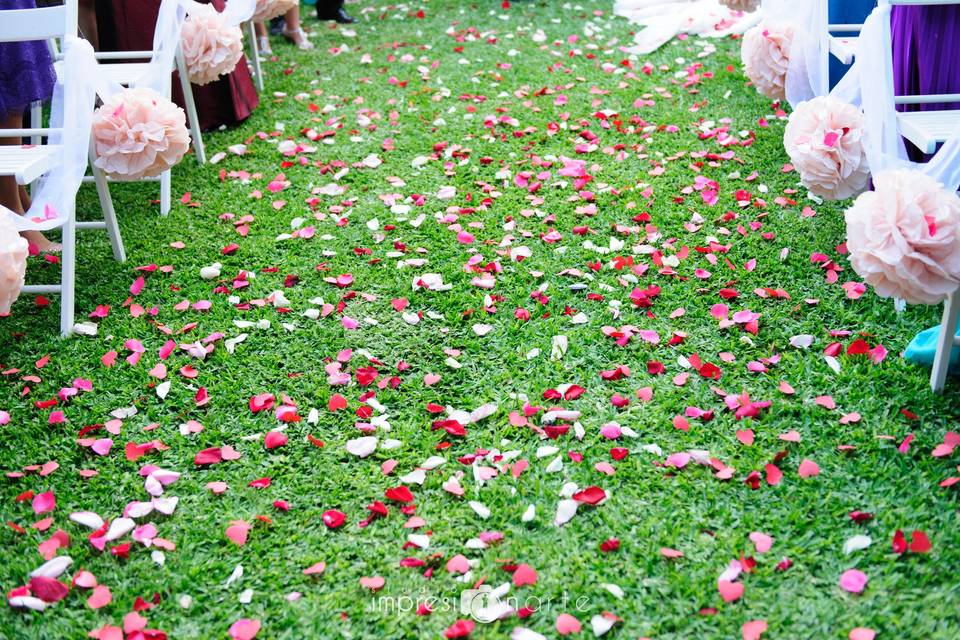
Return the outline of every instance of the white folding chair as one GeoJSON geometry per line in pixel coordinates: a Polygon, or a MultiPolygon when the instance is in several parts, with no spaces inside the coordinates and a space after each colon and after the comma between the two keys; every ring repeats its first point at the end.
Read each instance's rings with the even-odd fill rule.
{"type": "Polygon", "coordinates": [[[248,55],[251,64],[256,85],[259,92],[264,91],[264,82],[260,57],[259,46],[255,28],[255,24],[253,20],[249,20],[244,23],[244,29],[246,32],[249,48],[248,55]]]}
{"type": "MultiPolygon", "coordinates": [[[[37,127],[33,128],[0,130],[0,137],[7,138],[29,137],[40,144],[0,146],[0,176],[13,176],[18,184],[27,185],[58,168],[70,151],[67,147],[43,142],[44,137],[69,133],[61,129],[37,127]]],[[[15,42],[63,38],[77,33],[77,0],[66,0],[63,6],[0,11],[0,42],[15,42]]],[[[61,277],[59,285],[25,285],[21,291],[32,294],[61,294],[60,326],[62,335],[68,335],[73,330],[75,295],[76,230],[78,226],[75,220],[75,201],[71,200],[61,205],[68,210],[58,212],[58,216],[45,226],[44,230],[60,228],[62,249],[60,257],[61,277]]],[[[122,241],[116,219],[111,210],[104,211],[105,219],[96,225],[107,230],[113,249],[114,257],[121,261],[125,259],[122,241]]],[[[19,232],[36,228],[25,217],[13,214],[4,208],[0,215],[11,215],[19,232]]],[[[74,138],[89,139],[89,131],[71,132],[74,138]]],[[[59,81],[66,86],[81,79],[66,77],[59,81]]]]}
{"type": "MultiPolygon", "coordinates": [[[[107,63],[100,66],[105,79],[112,83],[122,86],[127,86],[143,77],[149,72],[153,51],[120,51],[116,52],[97,52],[96,59],[107,63]]],[[[193,145],[197,162],[202,165],[206,162],[205,152],[196,105],[184,57],[182,51],[178,45],[174,59],[174,67],[178,73],[193,145]]],[[[85,182],[95,182],[105,216],[113,216],[113,206],[107,183],[113,181],[101,173],[93,164],[96,155],[91,147],[91,164],[93,175],[85,178],[85,182]]],[[[141,181],[160,182],[160,206],[162,215],[167,215],[171,209],[172,201],[171,172],[168,170],[156,178],[145,178],[141,181]]],[[[168,98],[172,97],[172,74],[165,81],[162,94],[168,98]]],[[[33,122],[33,126],[38,126],[38,122],[33,122]]]]}
{"type": "MultiPolygon", "coordinates": [[[[144,76],[149,71],[150,61],[153,51],[119,51],[117,52],[99,52],[95,55],[99,61],[106,61],[110,63],[101,65],[107,79],[122,86],[127,86],[144,76]]],[[[186,113],[197,161],[201,165],[207,161],[195,101],[183,53],[178,45],[176,52],[174,69],[177,71],[184,99],[186,113]]],[[[165,97],[172,98],[171,87],[172,82],[167,82],[165,97]]]]}
{"type": "MultiPolygon", "coordinates": [[[[121,52],[102,52],[96,54],[98,61],[108,62],[99,66],[108,80],[122,86],[127,86],[143,77],[149,70],[150,64],[149,59],[153,55],[153,51],[123,51],[121,52]]],[[[190,81],[182,51],[177,47],[175,58],[175,64],[184,98],[186,112],[197,163],[202,164],[206,163],[205,151],[195,102],[190,81]]],[[[164,171],[158,178],[144,178],[143,181],[158,181],[160,185],[160,206],[162,215],[167,215],[171,208],[171,171],[164,171]]],[[[94,168],[93,175],[84,180],[97,183],[101,204],[105,211],[114,208],[106,182],[111,181],[94,168]]],[[[163,95],[168,98],[172,98],[172,74],[166,78],[163,95]]]]}
{"type": "MultiPolygon", "coordinates": [[[[935,152],[938,145],[946,141],[954,130],[960,117],[960,110],[898,112],[897,117],[900,133],[924,153],[930,154],[935,152]]],[[[930,95],[909,95],[893,96],[894,104],[907,105],[960,102],[960,93],[930,95]]],[[[886,62],[885,69],[888,74],[889,86],[893,87],[892,44],[892,35],[887,29],[884,33],[886,62]]],[[[889,5],[924,5],[928,6],[939,5],[956,5],[960,2],[941,0],[889,0],[889,5]]]]}
{"type": "MultiPolygon", "coordinates": [[[[940,110],[923,112],[896,112],[899,133],[926,154],[936,153],[938,145],[948,140],[955,130],[960,117],[960,110],[940,110]]],[[[955,336],[960,310],[960,290],[950,293],[945,302],[930,380],[931,389],[938,394],[943,390],[949,368],[951,353],[955,345],[960,345],[960,340],[955,336]]],[[[922,104],[960,102],[960,94],[939,94],[935,95],[891,95],[894,104],[922,104]]],[[[893,92],[893,80],[892,35],[888,28],[882,32],[884,45],[884,70],[887,75],[886,82],[893,92]]],[[[960,5],[960,2],[941,0],[888,0],[889,5],[960,5]]]]}

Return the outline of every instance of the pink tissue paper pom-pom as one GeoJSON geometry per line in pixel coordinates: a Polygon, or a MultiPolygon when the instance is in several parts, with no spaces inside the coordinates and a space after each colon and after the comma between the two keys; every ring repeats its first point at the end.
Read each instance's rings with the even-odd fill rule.
{"type": "Polygon", "coordinates": [[[143,87],[122,90],[111,97],[95,111],[92,125],[96,154],[95,165],[113,179],[132,181],[148,177],[156,177],[179,162],[189,149],[190,141],[184,110],[152,89],[143,87]]]}
{"type": "Polygon", "coordinates": [[[202,5],[199,10],[191,13],[184,23],[181,34],[181,45],[191,83],[199,85],[206,85],[233,71],[243,54],[242,32],[239,26],[231,25],[224,14],[217,12],[211,5],[202,5]]]}
{"type": "Polygon", "coordinates": [[[865,133],[865,118],[859,109],[834,97],[824,96],[801,103],[791,115],[784,134],[784,146],[804,185],[815,195],[828,200],[839,200],[853,197],[866,189],[870,175],[864,143],[865,133]]]}
{"type": "Polygon", "coordinates": [[[889,170],[874,176],[875,190],[862,193],[845,213],[849,258],[853,269],[883,297],[900,298],[915,304],[937,304],[960,285],[960,197],[931,178],[915,170],[889,170]]]}
{"type": "Polygon", "coordinates": [[[786,21],[766,20],[748,30],[743,36],[741,48],[741,56],[745,73],[762,95],[774,100],[785,100],[785,83],[791,46],[794,35],[794,27],[786,21]]]}
{"type": "Polygon", "coordinates": [[[300,0],[257,0],[253,20],[257,22],[268,21],[284,14],[288,11],[298,6],[300,0]]]}
{"type": "Polygon", "coordinates": [[[28,254],[28,241],[20,236],[15,226],[10,213],[0,212],[0,315],[8,315],[13,304],[18,298],[23,285],[28,254]]]}
{"type": "Polygon", "coordinates": [[[752,12],[758,8],[760,4],[760,0],[720,0],[720,3],[730,9],[735,11],[752,12]]]}

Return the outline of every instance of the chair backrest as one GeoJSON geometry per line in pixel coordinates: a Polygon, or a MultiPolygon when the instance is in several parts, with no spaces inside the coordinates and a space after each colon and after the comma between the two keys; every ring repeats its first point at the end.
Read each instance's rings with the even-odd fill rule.
{"type": "Polygon", "coordinates": [[[0,42],[22,42],[36,40],[46,40],[52,38],[63,38],[66,34],[75,35],[77,31],[77,0],[65,0],[64,4],[60,6],[26,9],[14,9],[0,10],[0,42]]]}
{"type": "MultiPolygon", "coordinates": [[[[954,93],[952,94],[938,94],[918,95],[914,94],[902,95],[893,95],[893,102],[898,105],[907,104],[922,104],[945,103],[960,101],[960,94],[954,93]]],[[[893,52],[892,37],[890,29],[884,29],[884,44],[885,70],[888,75],[887,81],[892,92],[894,87],[893,78],[893,52]]],[[[960,1],[954,0],[881,0],[891,6],[917,6],[960,5],[960,1]]]]}

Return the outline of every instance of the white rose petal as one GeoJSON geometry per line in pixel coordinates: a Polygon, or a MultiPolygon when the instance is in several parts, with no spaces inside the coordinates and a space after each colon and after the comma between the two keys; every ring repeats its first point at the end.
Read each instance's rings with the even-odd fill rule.
{"type": "Polygon", "coordinates": [[[595,636],[601,636],[608,632],[614,625],[615,621],[607,617],[600,615],[594,615],[591,619],[591,626],[595,636]]]}
{"type": "Polygon", "coordinates": [[[134,529],[136,525],[134,521],[130,518],[121,517],[112,521],[105,536],[105,541],[111,541],[119,539],[134,529]]]}
{"type": "Polygon", "coordinates": [[[399,478],[404,484],[414,484],[421,485],[424,483],[426,476],[426,471],[422,469],[417,469],[399,478]]]}
{"type": "Polygon", "coordinates": [[[545,636],[530,629],[523,627],[515,627],[511,633],[511,640],[546,640],[545,636]]]}
{"type": "Polygon", "coordinates": [[[104,521],[100,515],[93,512],[76,512],[69,515],[70,520],[87,527],[95,530],[100,528],[103,525],[104,521]]]}
{"type": "Polygon", "coordinates": [[[490,510],[486,506],[481,503],[477,501],[469,501],[468,503],[471,508],[480,518],[485,519],[489,518],[491,514],[490,510]]]}
{"type": "Polygon", "coordinates": [[[371,454],[376,450],[378,439],[374,436],[367,436],[353,439],[347,441],[346,446],[347,451],[352,454],[361,458],[365,458],[371,454]]]}
{"type": "Polygon", "coordinates": [[[56,578],[65,572],[73,562],[72,558],[68,556],[57,556],[46,562],[30,573],[30,577],[37,577],[56,578]]]}
{"type": "Polygon", "coordinates": [[[578,502],[569,498],[568,500],[562,500],[558,503],[557,510],[554,521],[555,526],[562,526],[571,520],[576,513],[579,506],[578,502]]]}
{"type": "Polygon", "coordinates": [[[846,555],[848,555],[854,552],[868,548],[872,544],[872,540],[869,536],[863,535],[854,535],[845,542],[843,546],[843,550],[846,555]]]}

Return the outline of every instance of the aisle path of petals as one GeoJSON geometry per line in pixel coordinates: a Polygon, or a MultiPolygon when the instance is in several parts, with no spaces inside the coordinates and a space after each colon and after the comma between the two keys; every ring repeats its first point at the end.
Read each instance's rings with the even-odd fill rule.
{"type": "MultiPolygon", "coordinates": [[[[955,393],[931,396],[924,371],[905,364],[899,354],[912,334],[936,321],[934,308],[915,307],[899,314],[855,276],[844,245],[843,202],[825,203],[805,191],[783,149],[785,109],[758,95],[742,74],[738,40],[680,36],[652,55],[631,55],[632,26],[611,14],[609,3],[432,0],[388,5],[366,1],[349,6],[361,20],[349,27],[312,23],[317,51],[304,53],[275,42],[261,107],[242,127],[207,136],[211,165],[180,164],[173,177],[181,196],[168,219],[158,216],[151,186],[123,185],[114,189],[130,261],[115,265],[103,237],[84,232],[78,278],[78,336],[59,341],[55,304],[26,295],[0,323],[1,582],[9,605],[0,614],[0,637],[154,640],[162,638],[499,637],[528,640],[546,637],[945,638],[955,631],[957,434],[955,393]],[[472,609],[461,607],[465,590],[488,588],[472,609]]],[[[30,262],[28,280],[55,270],[55,256],[30,262]]],[[[96,210],[95,195],[84,190],[80,211],[96,210]]]]}

